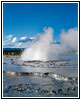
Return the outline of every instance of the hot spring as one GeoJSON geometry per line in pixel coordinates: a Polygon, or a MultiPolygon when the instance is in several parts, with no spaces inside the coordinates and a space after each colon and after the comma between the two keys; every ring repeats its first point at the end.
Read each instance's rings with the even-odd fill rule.
{"type": "Polygon", "coordinates": [[[3,96],[6,97],[77,97],[78,95],[78,53],[77,55],[78,49],[78,32],[76,28],[70,29],[67,31],[62,30],[60,37],[60,44],[57,44],[53,39],[54,33],[53,29],[49,27],[47,28],[45,27],[43,33],[39,34],[35,37],[35,39],[30,42],[27,43],[27,46],[24,51],[21,55],[20,57],[4,57],[3,60],[3,96]]]}

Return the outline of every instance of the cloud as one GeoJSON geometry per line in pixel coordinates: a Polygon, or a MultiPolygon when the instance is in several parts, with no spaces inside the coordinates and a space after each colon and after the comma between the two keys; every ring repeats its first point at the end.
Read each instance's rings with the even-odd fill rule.
{"type": "Polygon", "coordinates": [[[24,36],[25,37],[21,37],[20,40],[26,40],[28,38],[24,36]]]}
{"type": "Polygon", "coordinates": [[[14,44],[4,44],[4,48],[10,48],[14,47],[14,44]]]}
{"type": "Polygon", "coordinates": [[[27,38],[25,35],[23,38],[22,36],[18,42],[22,42],[23,43],[32,41],[36,39],[36,37],[31,37],[27,38]]]}
{"type": "Polygon", "coordinates": [[[9,34],[11,35],[8,35],[6,36],[4,41],[3,42],[3,46],[4,46],[8,45],[13,36],[14,35],[9,34]]]}
{"type": "Polygon", "coordinates": [[[17,38],[18,37],[14,37],[12,41],[13,43],[16,42],[17,38]]]}
{"type": "Polygon", "coordinates": [[[53,44],[60,44],[60,42],[55,40],[54,39],[53,44]]]}
{"type": "Polygon", "coordinates": [[[24,40],[20,40],[17,42],[22,42],[23,43],[27,42],[32,41],[32,40],[28,38],[24,40]]]}
{"type": "Polygon", "coordinates": [[[22,45],[21,41],[19,44],[18,42],[18,46],[21,46],[22,45]]]}
{"type": "Polygon", "coordinates": [[[5,45],[5,42],[3,40],[3,45],[5,45]]]}
{"type": "Polygon", "coordinates": [[[23,37],[22,36],[18,42],[20,42],[18,43],[24,42],[22,43],[27,42],[27,40],[28,40],[26,36],[23,37]]]}
{"type": "Polygon", "coordinates": [[[7,38],[6,39],[10,40],[11,39],[13,35],[9,35],[5,37],[7,38]]]}
{"type": "Polygon", "coordinates": [[[11,40],[11,39],[13,35],[8,35],[7,37],[6,35],[6,40],[3,42],[6,43],[11,40]]]}
{"type": "Polygon", "coordinates": [[[30,37],[31,40],[35,39],[37,37],[30,37]]]}

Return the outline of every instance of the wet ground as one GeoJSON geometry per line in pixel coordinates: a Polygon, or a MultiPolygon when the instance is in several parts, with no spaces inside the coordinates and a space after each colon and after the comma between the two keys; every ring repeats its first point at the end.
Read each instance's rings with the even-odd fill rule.
{"type": "Polygon", "coordinates": [[[6,97],[77,97],[78,95],[78,68],[77,57],[74,56],[73,59],[69,59],[67,56],[67,59],[60,59],[51,61],[22,61],[17,57],[6,57],[4,58],[3,67],[3,96],[6,97]]]}

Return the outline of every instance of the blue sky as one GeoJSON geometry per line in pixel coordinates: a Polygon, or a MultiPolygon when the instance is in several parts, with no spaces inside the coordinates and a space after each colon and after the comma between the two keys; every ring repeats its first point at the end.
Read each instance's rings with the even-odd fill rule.
{"type": "Polygon", "coordinates": [[[52,27],[54,30],[54,40],[59,41],[59,37],[62,30],[63,29],[67,30],[71,28],[78,27],[78,4],[76,3],[4,3],[3,6],[3,37],[4,45],[6,42],[4,41],[7,41],[7,44],[14,45],[9,42],[12,42],[12,40],[15,45],[16,43],[17,42],[19,43],[18,41],[28,39],[26,38],[30,39],[31,37],[35,37],[38,33],[43,32],[43,27],[52,27]],[[20,38],[24,37],[23,38],[23,39],[20,38]],[[15,42],[13,41],[17,41],[16,42],[15,42]]]}

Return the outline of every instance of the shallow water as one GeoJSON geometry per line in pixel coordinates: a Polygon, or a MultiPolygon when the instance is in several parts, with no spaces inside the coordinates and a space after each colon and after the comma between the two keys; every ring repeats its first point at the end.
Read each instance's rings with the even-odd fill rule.
{"type": "Polygon", "coordinates": [[[4,57],[3,66],[3,72],[4,70],[3,79],[3,96],[6,97],[77,97],[78,95],[78,61],[77,56],[61,56],[56,59],[52,61],[22,61],[17,57],[4,57]]]}

